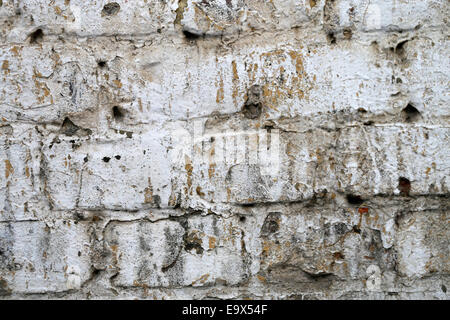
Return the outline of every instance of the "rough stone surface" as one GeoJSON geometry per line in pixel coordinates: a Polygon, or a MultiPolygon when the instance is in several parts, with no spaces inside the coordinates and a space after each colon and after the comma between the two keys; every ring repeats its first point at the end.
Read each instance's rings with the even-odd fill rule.
{"type": "Polygon", "coordinates": [[[448,0],[270,0],[138,0],[134,1],[66,0],[4,0],[0,2],[0,248],[0,299],[32,298],[133,299],[447,299],[450,285],[449,237],[450,188],[449,7],[448,0]],[[276,156],[277,168],[264,166],[268,153],[276,156]],[[200,144],[189,139],[200,127],[203,139],[200,144]],[[267,133],[259,137],[245,133],[257,131],[267,133]],[[178,152],[187,146],[192,153],[178,152]]]}

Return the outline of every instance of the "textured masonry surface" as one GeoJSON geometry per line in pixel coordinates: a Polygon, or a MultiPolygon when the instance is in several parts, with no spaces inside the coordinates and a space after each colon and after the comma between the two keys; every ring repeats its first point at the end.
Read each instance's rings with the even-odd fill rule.
{"type": "Polygon", "coordinates": [[[363,299],[447,299],[450,284],[449,237],[450,180],[449,7],[448,0],[197,0],[137,0],[133,1],[67,0],[0,0],[0,299],[32,298],[183,299],[363,299]],[[247,157],[215,161],[224,149],[223,134],[264,129],[273,140],[257,150],[248,140],[227,140],[264,160],[268,148],[278,147],[278,172],[268,172],[247,157]],[[179,146],[191,146],[183,132],[191,136],[196,125],[209,140],[200,144],[208,161],[203,163],[195,154],[178,154],[179,146]]]}

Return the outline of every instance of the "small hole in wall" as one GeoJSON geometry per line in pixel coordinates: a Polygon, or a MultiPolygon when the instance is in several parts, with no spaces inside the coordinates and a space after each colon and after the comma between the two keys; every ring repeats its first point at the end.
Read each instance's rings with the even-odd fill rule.
{"type": "Polygon", "coordinates": [[[39,42],[43,39],[44,35],[43,31],[40,28],[36,30],[29,35],[30,40],[30,44],[38,43],[39,42]]]}
{"type": "Polygon", "coordinates": [[[120,5],[119,4],[115,2],[112,2],[107,4],[103,7],[102,14],[103,15],[112,16],[117,14],[118,13],[120,9],[120,5]]]}
{"type": "Polygon", "coordinates": [[[335,252],[334,254],[333,252],[333,257],[337,260],[341,260],[345,259],[345,257],[343,253],[339,252],[335,252]]]}
{"type": "Polygon", "coordinates": [[[100,274],[101,270],[97,269],[94,269],[92,273],[93,273],[94,276],[96,276],[100,274]]]}
{"type": "Polygon", "coordinates": [[[183,35],[184,35],[186,39],[191,40],[195,40],[201,37],[199,36],[201,35],[185,30],[183,30],[183,35]]]}
{"type": "Polygon", "coordinates": [[[254,207],[255,205],[255,203],[241,203],[241,206],[247,208],[254,207]]]}
{"type": "Polygon", "coordinates": [[[106,67],[107,64],[106,61],[100,60],[100,62],[99,60],[97,64],[98,66],[98,67],[102,68],[106,67]]]}
{"type": "MultiPolygon", "coordinates": [[[[61,126],[61,132],[65,135],[69,136],[73,136],[79,129],[79,127],[74,124],[67,116],[66,119],[65,117],[61,126]]],[[[74,140],[73,144],[75,142],[74,140]]]]}
{"type": "Polygon", "coordinates": [[[415,121],[419,119],[420,117],[420,113],[413,105],[409,103],[402,111],[402,114],[404,121],[410,123],[415,121]]]}
{"type": "Polygon", "coordinates": [[[246,217],[245,216],[241,216],[239,219],[240,222],[244,223],[246,221],[246,217]]]}
{"type": "Polygon", "coordinates": [[[267,236],[276,232],[280,229],[280,223],[281,219],[280,217],[280,213],[269,213],[264,222],[261,229],[261,234],[265,236],[267,236]]]}
{"type": "Polygon", "coordinates": [[[361,205],[364,201],[359,195],[347,194],[346,197],[347,202],[352,205],[361,205]]]}
{"type": "Polygon", "coordinates": [[[247,94],[247,98],[243,107],[242,106],[242,111],[244,116],[249,119],[256,119],[260,117],[262,113],[263,109],[263,103],[262,98],[263,94],[261,86],[257,85],[252,85],[248,90],[247,94]]]}
{"type": "Polygon", "coordinates": [[[400,177],[399,180],[398,184],[398,188],[400,191],[401,195],[405,196],[409,196],[409,195],[411,188],[411,183],[408,178],[400,177]]]}
{"type": "Polygon", "coordinates": [[[334,33],[335,32],[330,32],[328,33],[327,34],[327,38],[330,44],[335,44],[336,42],[336,37],[334,33]]]}
{"type": "Polygon", "coordinates": [[[115,159],[120,160],[121,158],[121,156],[120,155],[116,155],[115,158],[115,159]]]}
{"type": "Polygon", "coordinates": [[[121,108],[117,106],[114,106],[112,109],[113,116],[115,120],[122,120],[124,116],[124,113],[122,109],[121,111],[121,108]]]}
{"type": "Polygon", "coordinates": [[[445,294],[447,291],[447,289],[445,285],[443,285],[442,284],[441,289],[445,294]]]}
{"type": "Polygon", "coordinates": [[[397,44],[394,50],[395,53],[399,55],[403,55],[404,53],[404,46],[408,41],[409,40],[404,40],[406,41],[403,41],[397,44]]]}
{"type": "Polygon", "coordinates": [[[243,108],[242,111],[245,117],[249,119],[254,119],[259,118],[262,112],[262,105],[259,103],[246,103],[243,108]]]}
{"type": "Polygon", "coordinates": [[[109,157],[103,157],[103,159],[102,160],[107,163],[109,162],[111,158],[109,157]]]}

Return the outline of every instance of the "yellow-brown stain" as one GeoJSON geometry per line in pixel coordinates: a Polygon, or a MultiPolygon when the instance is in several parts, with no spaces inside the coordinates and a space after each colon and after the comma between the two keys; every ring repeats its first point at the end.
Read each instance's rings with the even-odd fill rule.
{"type": "Polygon", "coordinates": [[[10,73],[9,66],[9,62],[8,60],[4,60],[2,64],[2,70],[3,70],[5,74],[9,74],[10,73]]]}
{"type": "Polygon", "coordinates": [[[232,62],[233,84],[233,91],[232,95],[233,101],[236,106],[237,102],[237,98],[239,94],[239,86],[238,88],[239,82],[239,76],[238,74],[236,61],[233,60],[232,62]]]}
{"type": "Polygon", "coordinates": [[[118,258],[117,254],[118,250],[118,246],[116,245],[111,245],[110,247],[112,252],[113,258],[113,264],[115,264],[115,266],[118,262],[118,258]]]}
{"type": "Polygon", "coordinates": [[[196,191],[197,195],[198,195],[203,198],[205,195],[202,191],[201,187],[199,186],[197,186],[196,191]]]}
{"type": "Polygon", "coordinates": [[[51,94],[46,84],[37,80],[38,78],[42,78],[43,77],[41,73],[34,68],[34,72],[33,77],[36,89],[36,93],[37,99],[39,103],[44,103],[46,97],[50,96],[50,102],[53,104],[53,97],[49,95],[51,94]],[[43,91],[43,95],[41,97],[40,95],[41,91],[43,91]]]}
{"type": "Polygon", "coordinates": [[[148,181],[148,188],[147,186],[144,190],[144,203],[152,203],[153,201],[153,188],[151,183],[151,179],[149,176],[148,181]]]}
{"type": "Polygon", "coordinates": [[[214,249],[216,246],[216,238],[214,237],[209,237],[209,249],[214,249]]]}
{"type": "Polygon", "coordinates": [[[184,12],[188,5],[188,1],[186,0],[179,0],[178,3],[178,7],[175,12],[176,12],[176,17],[174,21],[174,25],[181,25],[181,21],[183,20],[184,16],[184,12]]]}
{"type": "Polygon", "coordinates": [[[221,74],[220,79],[218,85],[219,87],[217,91],[216,102],[219,103],[223,101],[224,99],[224,84],[223,77],[221,74]]]}
{"type": "Polygon", "coordinates": [[[22,48],[17,46],[13,46],[10,50],[15,56],[19,56],[19,50],[23,49],[22,48]]]}
{"type": "Polygon", "coordinates": [[[257,279],[261,282],[266,282],[266,278],[260,275],[257,275],[257,279]]]}
{"type": "MultiPolygon", "coordinates": [[[[187,174],[187,183],[188,189],[185,190],[188,191],[189,189],[189,194],[192,195],[192,174],[193,168],[192,163],[188,156],[185,156],[185,167],[187,174]]],[[[186,193],[188,193],[187,191],[186,193]]]]}
{"type": "Polygon", "coordinates": [[[138,101],[139,107],[139,111],[142,112],[143,112],[143,107],[141,98],[139,98],[138,101]]]}
{"type": "Polygon", "coordinates": [[[9,160],[4,160],[5,164],[5,178],[8,179],[10,175],[12,175],[14,173],[14,169],[11,164],[9,160]]]}
{"type": "Polygon", "coordinates": [[[304,71],[302,58],[300,54],[300,53],[297,52],[292,50],[288,52],[292,60],[293,61],[295,62],[295,66],[297,74],[299,75],[303,74],[304,71]]]}
{"type": "Polygon", "coordinates": [[[198,279],[192,282],[192,285],[196,285],[194,284],[199,283],[204,284],[207,280],[209,278],[210,274],[205,274],[203,275],[198,279]]]}
{"type": "Polygon", "coordinates": [[[275,263],[279,262],[283,260],[282,246],[288,246],[287,243],[282,244],[280,243],[276,243],[272,241],[266,240],[264,240],[262,246],[262,251],[261,253],[262,257],[267,258],[265,257],[270,257],[273,263],[275,263]]]}
{"type": "Polygon", "coordinates": [[[121,81],[116,79],[117,80],[113,80],[114,85],[118,88],[122,88],[122,84],[121,81]]]}
{"type": "Polygon", "coordinates": [[[215,163],[210,163],[208,170],[208,175],[210,180],[214,175],[215,173],[215,169],[216,165],[215,163]]]}
{"type": "MultiPolygon", "coordinates": [[[[262,87],[264,100],[267,107],[278,112],[279,101],[287,98],[292,99],[296,97],[300,99],[305,99],[305,89],[307,83],[304,78],[306,78],[301,51],[278,49],[260,54],[260,58],[264,65],[262,69],[263,75],[266,80],[262,87]],[[289,72],[286,67],[287,67],[286,63],[291,63],[295,70],[295,72],[289,72]]],[[[249,79],[254,80],[257,70],[257,66],[256,64],[248,69],[249,79]]]]}

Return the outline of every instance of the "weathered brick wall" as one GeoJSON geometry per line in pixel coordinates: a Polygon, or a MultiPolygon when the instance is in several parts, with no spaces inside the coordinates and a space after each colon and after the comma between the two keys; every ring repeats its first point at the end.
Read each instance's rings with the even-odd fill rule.
{"type": "Polygon", "coordinates": [[[449,282],[449,151],[449,6],[447,0],[197,0],[119,0],[115,2],[96,0],[0,0],[0,298],[121,298],[194,299],[215,298],[335,299],[344,298],[409,299],[414,298],[447,299],[449,282]],[[266,159],[274,160],[276,167],[263,167],[266,159]],[[200,131],[200,142],[192,138],[200,131]]]}

